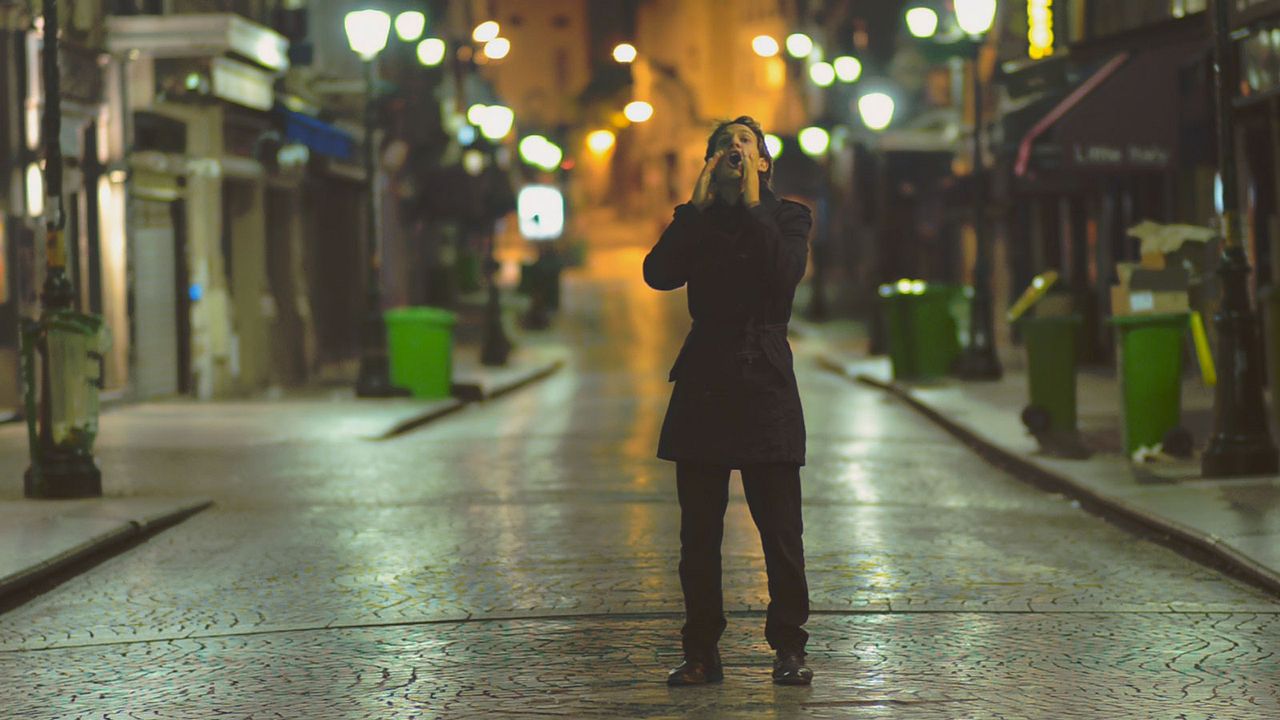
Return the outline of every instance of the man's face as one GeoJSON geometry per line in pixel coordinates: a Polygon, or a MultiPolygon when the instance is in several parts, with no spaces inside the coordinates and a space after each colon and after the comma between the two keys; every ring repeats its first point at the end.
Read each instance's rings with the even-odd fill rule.
{"type": "Polygon", "coordinates": [[[715,149],[725,153],[716,170],[716,180],[741,179],[744,169],[753,166],[757,172],[765,172],[768,168],[768,161],[760,157],[756,136],[752,129],[743,124],[732,124],[723,129],[716,140],[715,149]]]}

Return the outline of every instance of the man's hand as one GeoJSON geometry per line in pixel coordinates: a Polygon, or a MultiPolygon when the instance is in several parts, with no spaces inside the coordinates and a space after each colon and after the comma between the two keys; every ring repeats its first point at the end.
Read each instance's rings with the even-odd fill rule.
{"type": "Polygon", "coordinates": [[[706,209],[714,199],[714,195],[712,183],[715,169],[724,156],[726,151],[720,150],[708,159],[699,177],[696,182],[692,197],[690,202],[700,210],[706,209]]]}
{"type": "Polygon", "coordinates": [[[754,143],[743,148],[742,171],[742,182],[741,191],[743,204],[750,209],[760,204],[759,172],[758,167],[760,159],[758,147],[754,143]]]}

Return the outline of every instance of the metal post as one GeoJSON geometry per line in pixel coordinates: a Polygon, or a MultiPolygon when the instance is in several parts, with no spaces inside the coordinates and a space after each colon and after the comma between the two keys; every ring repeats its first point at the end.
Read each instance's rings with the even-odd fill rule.
{"type": "Polygon", "coordinates": [[[506,364],[513,345],[507,336],[503,326],[501,314],[500,293],[496,280],[497,272],[500,266],[495,255],[496,234],[491,222],[488,231],[487,255],[485,263],[485,273],[487,278],[488,290],[481,350],[481,364],[488,366],[501,366],[506,364]]]}
{"type": "Polygon", "coordinates": [[[985,221],[986,187],[982,145],[983,112],[980,59],[982,43],[976,43],[972,60],[974,116],[973,147],[973,217],[976,246],[974,273],[974,294],[971,304],[969,342],[956,367],[958,377],[970,380],[999,380],[1002,375],[1002,368],[996,351],[991,283],[991,249],[985,221]]]}
{"type": "Polygon", "coordinates": [[[1235,92],[1238,69],[1230,34],[1228,0],[1213,0],[1213,16],[1219,161],[1223,204],[1221,227],[1224,244],[1218,272],[1222,280],[1223,292],[1220,309],[1214,319],[1218,336],[1216,361],[1221,373],[1216,388],[1212,430],[1209,445],[1202,458],[1202,471],[1205,476],[1220,477],[1276,473],[1278,464],[1277,449],[1269,433],[1264,401],[1258,318],[1253,308],[1248,287],[1250,268],[1243,244],[1238,219],[1238,191],[1234,120],[1231,101],[1235,92]]]}
{"type": "Polygon", "coordinates": [[[48,331],[55,313],[64,313],[75,308],[77,295],[66,270],[67,251],[63,235],[65,222],[62,175],[60,70],[59,65],[57,0],[45,0],[43,7],[42,71],[44,108],[42,117],[41,138],[45,151],[45,209],[46,271],[42,295],[41,322],[24,322],[22,331],[24,351],[23,376],[27,386],[28,412],[35,408],[38,417],[27,421],[31,434],[31,463],[24,475],[24,496],[34,498],[64,498],[102,496],[101,473],[95,462],[90,442],[80,445],[56,441],[53,428],[54,393],[75,393],[82,378],[67,376],[51,366],[48,331]],[[32,402],[36,387],[39,391],[38,405],[32,402]],[[38,368],[33,367],[39,354],[38,368]]]}
{"type": "Polygon", "coordinates": [[[406,395],[406,391],[391,385],[385,323],[382,312],[381,287],[381,246],[377,225],[375,198],[377,187],[374,128],[374,100],[375,86],[374,59],[364,61],[366,81],[365,131],[365,169],[368,185],[366,201],[366,232],[367,252],[366,315],[362,323],[362,348],[356,390],[357,397],[383,398],[406,395]]]}

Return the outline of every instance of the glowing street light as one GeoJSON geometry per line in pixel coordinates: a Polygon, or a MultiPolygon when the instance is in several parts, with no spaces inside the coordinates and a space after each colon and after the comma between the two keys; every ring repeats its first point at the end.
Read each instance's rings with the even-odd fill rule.
{"type": "Polygon", "coordinates": [[[892,121],[895,109],[895,103],[892,97],[882,92],[875,92],[862,96],[858,101],[858,109],[865,125],[872,130],[881,131],[887,128],[892,121]]]}
{"type": "Polygon", "coordinates": [[[765,135],[765,144],[770,156],[775,159],[780,156],[783,151],[783,144],[781,139],[776,135],[770,133],[765,135]]]}
{"type": "Polygon", "coordinates": [[[372,9],[348,12],[344,18],[344,27],[350,47],[365,61],[370,61],[385,48],[390,30],[391,18],[387,13],[372,9]]]}
{"type": "Polygon", "coordinates": [[[510,108],[500,105],[485,106],[481,114],[479,126],[482,135],[492,141],[502,140],[511,130],[514,123],[514,112],[510,108]]]}
{"type": "Polygon", "coordinates": [[[852,83],[857,81],[861,77],[863,69],[861,62],[855,57],[849,56],[839,56],[833,61],[833,65],[836,76],[841,82],[848,83],[852,83]]]}
{"type": "Polygon", "coordinates": [[[793,33],[787,37],[785,42],[788,54],[797,59],[808,57],[813,50],[814,44],[812,40],[808,35],[801,33],[793,33]]]}
{"type": "Polygon", "coordinates": [[[925,7],[915,7],[908,10],[905,17],[909,31],[915,38],[930,38],[936,33],[939,23],[938,14],[933,9],[925,7]]]}
{"type": "Polygon", "coordinates": [[[632,45],[628,43],[620,43],[614,49],[612,55],[616,62],[626,64],[631,63],[637,58],[637,49],[632,45]]]}
{"type": "Polygon", "coordinates": [[[487,21],[481,23],[474,28],[472,36],[473,40],[477,42],[486,43],[498,37],[500,30],[499,24],[495,21],[487,21]]]}
{"type": "Polygon", "coordinates": [[[820,157],[826,153],[829,147],[830,139],[828,132],[820,127],[812,126],[804,128],[800,131],[797,138],[802,152],[811,157],[820,157]]]}
{"type": "Polygon", "coordinates": [[[497,37],[485,44],[483,50],[486,57],[495,60],[499,60],[506,57],[509,53],[511,48],[510,40],[502,37],[497,37]]]}
{"type": "Polygon", "coordinates": [[[770,36],[766,35],[759,35],[754,38],[752,42],[753,49],[758,56],[767,58],[776,56],[779,51],[779,46],[777,40],[770,36]]]}
{"type": "Polygon", "coordinates": [[[426,18],[424,13],[412,10],[399,13],[395,19],[395,27],[397,35],[402,41],[414,41],[419,39],[425,30],[426,18]]]}
{"type": "Polygon", "coordinates": [[[441,38],[426,38],[419,43],[417,47],[417,56],[421,64],[425,66],[437,66],[443,61],[446,51],[446,44],[441,38]]]}
{"type": "Polygon", "coordinates": [[[643,101],[633,101],[625,106],[623,111],[626,118],[632,122],[637,123],[641,123],[650,119],[654,113],[654,109],[650,103],[643,101]]]}
{"type": "Polygon", "coordinates": [[[601,129],[589,133],[586,138],[587,145],[591,152],[598,155],[602,155],[608,152],[614,145],[616,139],[614,133],[606,129],[601,129]]]}
{"type": "Polygon", "coordinates": [[[466,116],[469,123],[474,126],[479,127],[482,123],[488,106],[480,103],[472,104],[468,109],[466,116]]]}
{"type": "Polygon", "coordinates": [[[30,218],[40,218],[44,213],[45,189],[44,176],[39,165],[33,162],[27,166],[25,178],[27,213],[30,218]]]}
{"type": "Polygon", "coordinates": [[[828,87],[834,83],[836,76],[836,72],[834,68],[831,64],[824,62],[818,62],[810,65],[809,70],[810,77],[813,82],[820,87],[828,87]]]}
{"type": "Polygon", "coordinates": [[[528,164],[533,165],[547,171],[551,171],[559,167],[563,154],[561,148],[541,135],[530,135],[525,137],[520,141],[518,149],[522,159],[528,164]]]}
{"type": "Polygon", "coordinates": [[[981,35],[987,32],[991,28],[995,18],[997,7],[997,0],[955,0],[955,10],[957,22],[963,31],[970,35],[981,35]]]}

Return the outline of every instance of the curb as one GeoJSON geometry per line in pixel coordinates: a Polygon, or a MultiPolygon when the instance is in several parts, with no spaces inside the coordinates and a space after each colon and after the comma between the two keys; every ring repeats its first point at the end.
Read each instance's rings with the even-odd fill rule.
{"type": "Polygon", "coordinates": [[[384,432],[368,439],[376,441],[382,441],[394,438],[409,432],[440,418],[456,413],[466,407],[469,403],[463,399],[453,398],[451,403],[434,409],[421,415],[411,417],[396,424],[384,432]]]}
{"type": "Polygon", "coordinates": [[[1174,538],[1221,561],[1235,572],[1270,592],[1280,595],[1280,574],[1256,561],[1227,544],[1220,538],[1150,512],[1124,500],[1100,493],[1065,475],[1048,470],[1028,459],[999,447],[973,431],[952,420],[917,398],[907,389],[897,383],[884,381],[864,374],[850,375],[841,363],[824,355],[818,359],[821,366],[846,378],[887,392],[901,400],[964,443],[989,463],[1023,480],[1078,500],[1082,505],[1103,515],[1112,514],[1174,538]]]}
{"type": "Polygon", "coordinates": [[[16,573],[0,579],[0,601],[7,600],[28,588],[62,572],[70,567],[92,558],[109,554],[133,541],[144,539],[175,525],[211,506],[213,500],[200,500],[151,517],[129,520],[122,526],[104,533],[62,553],[16,573]]]}
{"type": "Polygon", "coordinates": [[[454,383],[451,391],[454,396],[451,403],[434,409],[422,415],[413,417],[400,422],[381,434],[371,438],[376,441],[390,440],[417,429],[436,420],[455,413],[473,404],[495,399],[547,377],[562,368],[565,363],[564,358],[558,358],[537,366],[529,373],[488,388],[481,382],[454,383]]]}
{"type": "Polygon", "coordinates": [[[520,376],[495,385],[488,388],[483,381],[453,383],[452,393],[456,398],[468,403],[490,400],[525,386],[546,377],[560,369],[564,364],[564,358],[557,358],[537,365],[526,375],[520,376]]]}

